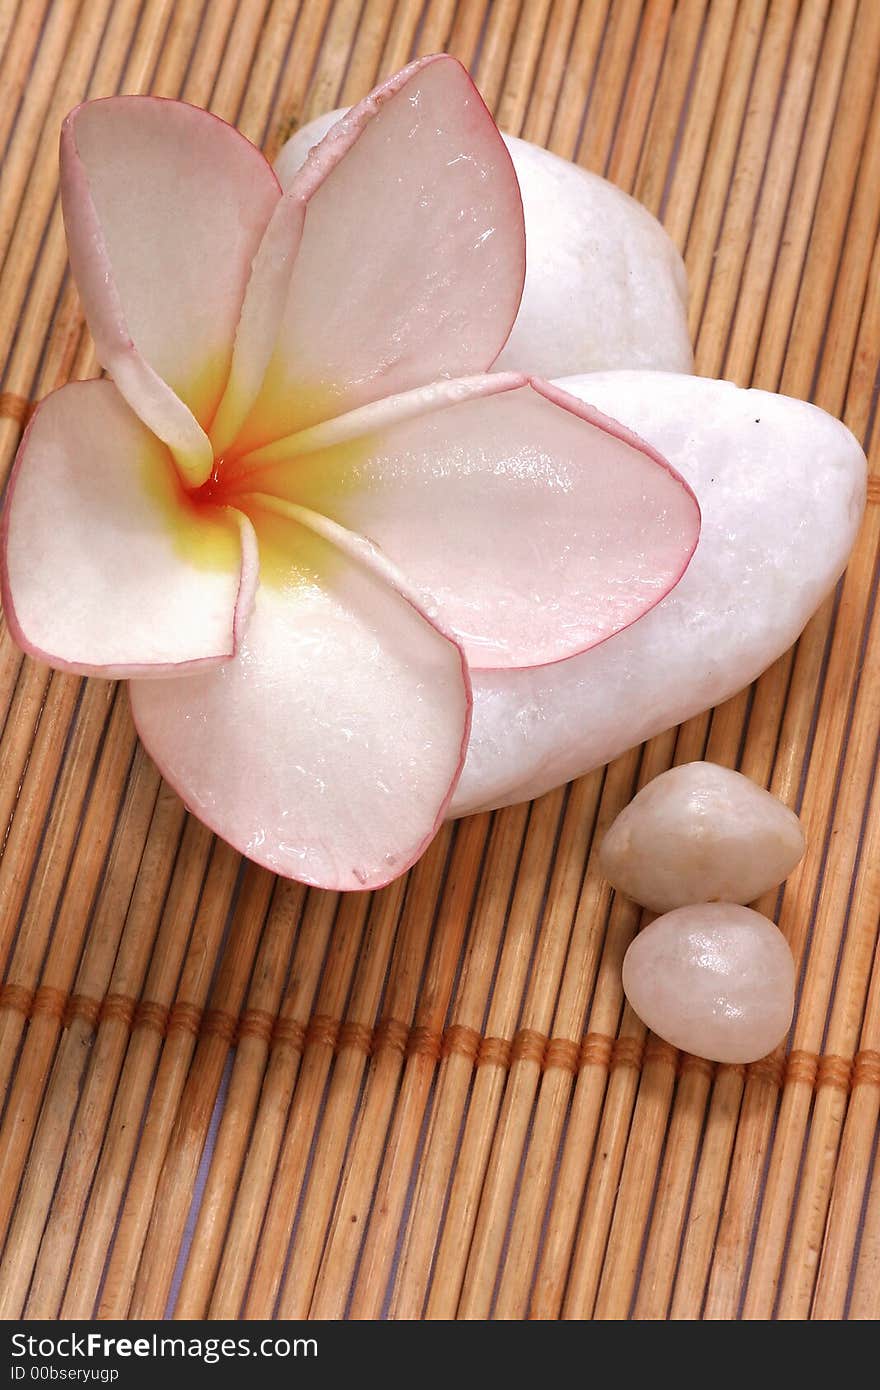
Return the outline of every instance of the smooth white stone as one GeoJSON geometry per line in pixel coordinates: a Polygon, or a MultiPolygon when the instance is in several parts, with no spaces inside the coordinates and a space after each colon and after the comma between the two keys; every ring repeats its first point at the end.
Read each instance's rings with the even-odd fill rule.
{"type": "MultiPolygon", "coordinates": [[[[608,181],[521,139],[504,135],[521,188],[527,243],[527,273],[520,310],[508,341],[495,365],[497,369],[524,371],[548,377],[609,368],[654,368],[685,372],[692,369],[692,353],[686,318],[687,286],[681,256],[660,224],[644,207],[608,181]]],[[[338,110],[314,119],[285,144],[274,165],[282,187],[286,188],[312,148],[346,111],[338,110]]]]}
{"type": "Polygon", "coordinates": [[[660,913],[682,906],[714,901],[747,904],[784,880],[803,856],[806,840],[798,817],[777,798],[737,772],[713,763],[698,761],[672,768],[650,781],[614,820],[599,849],[599,868],[614,887],[642,905],[660,913]]]}
{"type": "Polygon", "coordinates": [[[623,963],[623,987],[630,1004],[645,1024],[662,1038],[682,1050],[717,1062],[753,1062],[769,1053],[786,1037],[793,1013],[795,978],[794,962],[786,940],[772,922],[746,907],[723,902],[678,908],[649,924],[630,945],[623,963]]]}
{"type": "Polygon", "coordinates": [[[841,423],[809,404],[708,379],[661,373],[614,372],[563,381],[565,388],[625,423],[658,448],[693,487],[702,509],[702,534],[691,565],[676,588],[644,618],[590,651],[553,666],[520,671],[473,673],[475,708],[467,761],[450,812],[457,815],[531,798],[613,759],[628,748],[724,700],[751,682],[791,645],[844,569],[864,508],[866,463],[857,441],[841,423]]]}
{"type": "MultiPolygon", "coordinates": [[[[661,450],[695,489],[704,515],[701,542],[684,580],[650,615],[600,647],[553,667],[503,673],[473,673],[475,708],[468,758],[451,807],[452,816],[527,799],[605,763],[629,747],[737,693],[788,648],[838,578],[849,554],[864,506],[865,459],[846,427],[811,405],[723,383],[660,371],[627,370],[568,377],[565,388],[625,422],[661,450]]],[[[603,297],[609,246],[598,237],[592,262],[573,252],[569,262],[581,279],[573,286],[565,274],[519,313],[538,336],[517,366],[546,376],[565,369],[582,373],[595,362],[620,367],[631,352],[630,363],[687,370],[690,364],[683,317],[681,267],[674,250],[665,282],[637,295],[632,320],[639,328],[619,333],[618,319],[629,323],[629,308],[616,315],[603,297]],[[539,348],[559,342],[568,368],[541,360],[539,348]],[[588,313],[573,309],[589,300],[588,313]]],[[[596,199],[608,198],[594,217],[631,215],[631,252],[658,266],[669,253],[636,244],[638,231],[672,245],[648,213],[609,184],[512,137],[506,137],[524,187],[530,277],[543,286],[557,272],[538,268],[541,246],[557,270],[584,192],[571,192],[573,212],[529,198],[529,177],[555,179],[560,162],[580,191],[585,177],[596,199]]],[[[310,149],[343,112],[337,110],[302,127],[282,149],[275,167],[285,187],[310,149]]],[[[516,342],[528,349],[517,327],[498,365],[510,365],[508,353],[516,342]]]]}

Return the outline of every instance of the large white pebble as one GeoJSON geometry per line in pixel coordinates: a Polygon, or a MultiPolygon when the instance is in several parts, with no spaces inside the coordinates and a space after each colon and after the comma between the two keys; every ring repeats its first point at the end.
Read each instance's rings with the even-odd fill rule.
{"type": "Polygon", "coordinates": [[[770,1053],[787,1035],[793,1011],[795,979],[794,962],[787,942],[775,925],[756,912],[735,904],[712,903],[675,909],[649,924],[629,946],[623,965],[623,986],[630,1005],[646,1025],[662,1038],[682,1050],[715,1061],[731,1063],[752,1062],[770,1053]]]}
{"type": "Polygon", "coordinates": [[[651,780],[614,820],[599,850],[600,869],[616,889],[657,913],[689,904],[718,901],[746,904],[783,881],[803,856],[806,840],[798,817],[777,798],[737,772],[710,762],[699,761],[675,767],[651,780]]]}
{"type": "MultiPolygon", "coordinates": [[[[864,508],[866,464],[858,443],[841,423],[807,403],[682,374],[689,368],[680,264],[668,238],[646,211],[602,180],[511,137],[505,137],[523,185],[529,268],[521,313],[499,366],[510,365],[509,352],[517,346],[516,366],[545,376],[564,371],[583,373],[593,365],[671,367],[670,371],[616,370],[568,377],[561,385],[627,425],[659,449],[694,488],[704,518],[700,543],[683,581],[646,617],[595,649],[554,666],[531,670],[473,672],[474,712],[467,761],[449,813],[459,816],[533,797],[611,760],[628,748],[735,694],[789,647],[842,572],[864,508]],[[635,260],[629,269],[640,290],[631,303],[609,304],[604,294],[610,285],[622,294],[628,273],[605,271],[619,230],[618,214],[633,219],[623,242],[656,283],[649,290],[635,260]],[[529,178],[553,180],[557,163],[569,172],[573,213],[529,197],[529,178]],[[588,221],[595,231],[592,260],[570,250],[585,178],[597,203],[588,221]],[[567,262],[576,282],[549,269],[567,262]],[[544,289],[530,302],[529,276],[544,289]],[[548,343],[559,343],[560,355],[541,356],[548,343]],[[525,342],[520,321],[530,323],[533,343],[525,342]]],[[[341,111],[337,110],[304,126],[284,147],[275,166],[284,187],[341,111]]]]}
{"type": "Polygon", "coordinates": [[[611,760],[630,747],[730,697],[754,679],[791,645],[844,568],[864,509],[866,462],[858,442],[840,422],[810,404],[720,381],[656,372],[617,372],[582,376],[562,383],[569,391],[628,425],[660,451],[693,487],[703,515],[698,548],[681,582],[648,615],[594,649],[555,665],[523,671],[473,671],[474,712],[467,761],[450,810],[456,815],[531,798],[611,760]]]}
{"type": "MultiPolygon", "coordinates": [[[[527,269],[521,305],[511,335],[495,365],[497,369],[523,371],[548,377],[607,368],[652,368],[691,371],[692,353],[686,318],[687,293],[685,272],[679,253],[659,222],[642,206],[610,182],[526,141],[504,134],[521,189],[526,233],[527,269]]],[[[317,118],[298,131],[284,146],[274,166],[283,188],[287,188],[310,150],[345,112],[340,109],[317,118]]]]}

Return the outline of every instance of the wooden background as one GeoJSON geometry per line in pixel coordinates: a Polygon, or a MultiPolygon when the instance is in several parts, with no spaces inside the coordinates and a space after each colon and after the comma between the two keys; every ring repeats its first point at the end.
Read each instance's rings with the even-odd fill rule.
{"type": "MultiPolygon", "coordinates": [[[[0,997],[0,1316],[199,1316],[654,1318],[874,1318],[880,1311],[880,966],[874,961],[880,892],[880,785],[875,778],[880,700],[880,618],[874,608],[880,484],[874,473],[865,525],[846,578],[795,647],[745,694],[540,801],[448,827],[409,878],[371,896],[306,892],[247,864],[187,816],[135,742],[124,689],[49,673],[0,640],[0,962],[6,982],[0,997]],[[590,845],[639,786],[668,765],[703,756],[740,768],[802,811],[809,854],[786,888],[777,917],[801,964],[799,1007],[788,1050],[751,1067],[711,1066],[653,1039],[622,1003],[619,963],[639,919],[590,869],[590,845]]],[[[57,193],[57,141],[61,117],[83,96],[142,90],[182,97],[222,114],[273,155],[298,123],[354,99],[416,54],[447,49],[468,64],[500,125],[606,174],[657,212],[687,257],[698,370],[811,399],[844,418],[877,460],[875,416],[880,322],[880,2],[870,0],[287,0],[0,0],[0,363],[0,468],[6,477],[31,403],[65,380],[97,371],[68,271],[57,193]]]]}

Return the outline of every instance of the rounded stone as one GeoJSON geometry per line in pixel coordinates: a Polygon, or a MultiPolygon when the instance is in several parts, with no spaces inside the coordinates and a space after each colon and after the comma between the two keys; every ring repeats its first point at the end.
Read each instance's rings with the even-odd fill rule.
{"type": "Polygon", "coordinates": [[[653,911],[662,912],[689,904],[718,901],[746,904],[783,881],[802,858],[806,845],[799,818],[777,798],[737,772],[713,763],[699,761],[672,768],[647,784],[613,822],[599,850],[600,870],[616,889],[653,911]]]}
{"type": "Polygon", "coordinates": [[[710,903],[679,908],[664,915],[647,926],[630,945],[623,963],[623,987],[632,1009],[653,1032],[682,1050],[720,1063],[749,1063],[767,1055],[786,1037],[794,1010],[795,966],[786,939],[772,922],[748,908],[728,903],[710,903]]]}
{"type": "MultiPolygon", "coordinates": [[[[648,213],[600,179],[586,180],[595,206],[588,220],[579,215],[585,172],[567,165],[566,180],[572,194],[565,207],[541,209],[541,183],[556,179],[559,161],[510,138],[507,144],[524,189],[529,291],[499,367],[521,362],[529,372],[551,374],[563,370],[557,352],[564,349],[571,375],[557,383],[572,395],[625,424],[660,452],[694,490],[703,515],[699,546],[683,579],[649,614],[603,643],[563,662],[520,670],[472,670],[473,720],[465,767],[448,811],[452,818],[532,799],[611,761],[627,749],[726,700],[750,683],[791,645],[843,572],[864,509],[866,461],[858,441],[840,422],[808,403],[690,374],[681,279],[648,213]],[[597,257],[571,254],[566,274],[558,263],[598,221],[604,226],[597,257]],[[616,237],[637,276],[607,276],[608,236],[616,237]],[[571,245],[553,231],[555,218],[568,236],[575,221],[581,230],[571,245]],[[546,317],[552,332],[529,338],[546,317]],[[608,296],[617,286],[617,310],[610,313],[608,296]],[[654,274],[649,293],[641,277],[654,274]],[[589,313],[575,312],[586,297],[589,313]],[[614,369],[584,372],[588,365],[614,369]],[[554,356],[542,356],[549,341],[554,356]]],[[[311,149],[343,112],[336,111],[299,129],[279,154],[275,170],[286,188],[311,149]]]]}

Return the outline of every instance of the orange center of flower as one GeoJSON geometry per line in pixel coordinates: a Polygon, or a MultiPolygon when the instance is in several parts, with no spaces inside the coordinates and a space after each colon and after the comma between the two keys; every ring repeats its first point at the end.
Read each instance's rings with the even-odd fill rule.
{"type": "Polygon", "coordinates": [[[224,457],[216,458],[210,477],[199,487],[188,491],[188,500],[196,507],[208,506],[213,507],[223,506],[231,504],[234,494],[233,480],[228,476],[224,476],[224,457]]]}
{"type": "Polygon", "coordinates": [[[234,447],[215,457],[210,477],[196,488],[178,482],[178,507],[172,523],[182,550],[196,563],[212,567],[218,563],[228,563],[228,545],[237,544],[238,524],[232,513],[245,513],[254,528],[259,546],[261,582],[283,585],[326,577],[334,563],[334,548],[314,534],[303,510],[333,516],[335,500],[353,487],[362,485],[355,480],[370,442],[364,436],[311,450],[293,445],[289,453],[283,448],[269,458],[263,449],[248,455],[234,447]]]}

